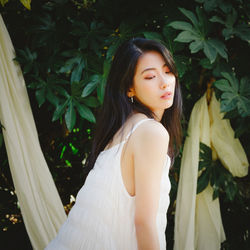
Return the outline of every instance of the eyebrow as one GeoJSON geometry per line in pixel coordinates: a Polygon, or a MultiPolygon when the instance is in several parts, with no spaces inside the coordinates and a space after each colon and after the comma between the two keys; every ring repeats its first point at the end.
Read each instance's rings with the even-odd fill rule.
{"type": "MultiPolygon", "coordinates": [[[[148,68],[144,69],[141,73],[142,74],[147,71],[152,70],[156,70],[156,68],[148,68]]],[[[161,67],[163,67],[167,66],[169,68],[167,64],[166,63],[161,67]]]]}

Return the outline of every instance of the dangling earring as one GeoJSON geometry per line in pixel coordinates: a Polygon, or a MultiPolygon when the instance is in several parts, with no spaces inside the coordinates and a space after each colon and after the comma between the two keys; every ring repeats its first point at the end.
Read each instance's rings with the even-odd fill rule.
{"type": "Polygon", "coordinates": [[[131,103],[133,103],[134,102],[133,97],[133,96],[130,97],[131,103]]]}

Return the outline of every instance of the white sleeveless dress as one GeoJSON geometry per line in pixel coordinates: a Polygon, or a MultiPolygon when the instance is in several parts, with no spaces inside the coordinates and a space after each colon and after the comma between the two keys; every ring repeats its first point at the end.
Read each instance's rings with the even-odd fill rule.
{"type": "MultiPolygon", "coordinates": [[[[122,142],[100,153],[95,163],[94,167],[89,173],[84,184],[78,193],[76,198],[76,202],[69,214],[67,219],[60,229],[58,234],[55,239],[51,241],[45,249],[48,250],[137,250],[137,242],[134,222],[135,206],[135,196],[131,196],[127,191],[124,185],[121,173],[120,162],[121,154],[123,146],[129,137],[139,125],[148,120],[154,119],[144,119],[135,124],[132,130],[122,142]]],[[[167,154],[161,181],[160,197],[157,218],[157,229],[161,250],[166,250],[166,246],[165,231],[167,222],[166,215],[169,204],[169,199],[170,183],[168,175],[170,164],[170,158],[167,154]]]]}

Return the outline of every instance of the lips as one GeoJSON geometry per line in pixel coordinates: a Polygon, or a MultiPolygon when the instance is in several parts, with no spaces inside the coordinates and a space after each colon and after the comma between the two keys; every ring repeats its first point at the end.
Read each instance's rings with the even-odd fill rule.
{"type": "Polygon", "coordinates": [[[168,91],[166,92],[160,97],[164,99],[169,98],[172,96],[172,92],[170,91],[168,91]]]}

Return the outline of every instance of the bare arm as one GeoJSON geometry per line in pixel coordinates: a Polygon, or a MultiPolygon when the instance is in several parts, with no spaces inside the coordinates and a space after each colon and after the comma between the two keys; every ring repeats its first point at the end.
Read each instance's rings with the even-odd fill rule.
{"type": "Polygon", "coordinates": [[[133,153],[135,176],[135,190],[136,194],[135,203],[136,207],[135,214],[135,222],[138,250],[159,250],[159,242],[156,223],[156,219],[160,194],[160,186],[163,167],[166,157],[169,140],[169,135],[165,128],[160,124],[156,122],[149,122],[141,127],[134,139],[133,148],[134,155],[133,153]]]}

